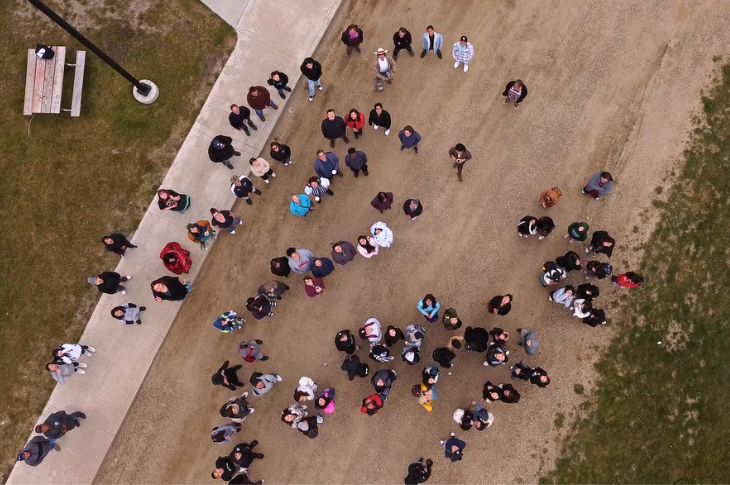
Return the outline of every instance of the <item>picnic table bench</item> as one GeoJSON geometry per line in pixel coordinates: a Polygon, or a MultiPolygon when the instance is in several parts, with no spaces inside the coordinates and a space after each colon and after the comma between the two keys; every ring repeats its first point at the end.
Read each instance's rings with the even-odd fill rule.
{"type": "Polygon", "coordinates": [[[28,49],[26,80],[23,114],[30,115],[37,113],[50,113],[57,114],[61,112],[61,104],[64,70],[66,66],[75,67],[71,107],[62,111],[69,111],[72,117],[80,116],[84,68],[85,70],[85,51],[77,51],[75,64],[65,64],[66,52],[66,46],[51,46],[55,54],[52,59],[45,60],[37,57],[34,49],[28,49]]]}

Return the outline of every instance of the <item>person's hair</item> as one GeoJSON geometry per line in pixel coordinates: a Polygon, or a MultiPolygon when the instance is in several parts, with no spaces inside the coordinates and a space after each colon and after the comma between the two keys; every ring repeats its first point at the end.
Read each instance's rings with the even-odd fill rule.
{"type": "Polygon", "coordinates": [[[455,148],[456,151],[460,151],[462,152],[466,150],[466,147],[461,143],[457,143],[454,148],[455,148]]]}
{"type": "Polygon", "coordinates": [[[246,308],[250,311],[253,307],[255,302],[255,298],[251,297],[249,297],[246,301],[246,308]]]}
{"type": "Polygon", "coordinates": [[[255,157],[251,157],[249,160],[249,164],[252,165],[256,160],[256,158],[255,157]]]}
{"type": "Polygon", "coordinates": [[[407,33],[407,29],[405,27],[401,27],[397,30],[400,32],[407,33]]]}
{"type": "Polygon", "coordinates": [[[329,112],[335,113],[335,110],[331,108],[327,110],[327,113],[331,113],[329,112]]]}
{"type": "Polygon", "coordinates": [[[613,181],[612,175],[609,172],[603,171],[600,175],[601,178],[604,178],[610,181],[613,181]]]}
{"type": "Polygon", "coordinates": [[[282,145],[278,142],[276,141],[274,141],[270,143],[270,148],[279,147],[282,145]]]}
{"type": "Polygon", "coordinates": [[[305,392],[300,390],[296,390],[294,393],[293,398],[295,401],[299,401],[301,399],[299,398],[306,397],[308,394],[305,392]]]}
{"type": "MultiPolygon", "coordinates": [[[[289,424],[289,422],[287,422],[285,418],[290,415],[293,415],[293,413],[290,413],[288,409],[286,409],[282,411],[281,417],[281,421],[287,424],[289,424]]],[[[296,398],[295,399],[296,401],[296,398]]]]}
{"type": "Polygon", "coordinates": [[[235,104],[231,104],[230,107],[230,109],[236,108],[239,106],[235,104]]]}
{"type": "Polygon", "coordinates": [[[169,191],[166,189],[159,189],[157,192],[158,197],[163,194],[168,195],[169,195],[169,191]]]}
{"type": "Polygon", "coordinates": [[[638,284],[643,282],[644,278],[640,275],[634,272],[626,272],[626,276],[634,283],[638,284]]]}
{"type": "Polygon", "coordinates": [[[218,443],[222,442],[226,440],[225,433],[224,431],[218,431],[217,433],[213,434],[212,434],[211,438],[213,442],[218,443]]]}
{"type": "MultiPolygon", "coordinates": [[[[308,179],[308,183],[317,182],[319,182],[319,177],[315,176],[313,176],[308,179]]],[[[293,195],[295,195],[294,193],[293,195]]]]}
{"type": "Polygon", "coordinates": [[[352,115],[354,112],[358,117],[360,114],[358,110],[353,108],[349,111],[348,116],[352,115]]]}
{"type": "Polygon", "coordinates": [[[377,194],[377,198],[382,202],[385,202],[387,199],[387,195],[386,193],[381,191],[377,194]]]}
{"type": "Polygon", "coordinates": [[[583,304],[583,310],[586,311],[591,312],[593,309],[592,304],[590,300],[586,300],[583,304]]]}
{"type": "Polygon", "coordinates": [[[124,311],[124,307],[122,306],[117,306],[113,308],[112,308],[110,312],[111,316],[115,318],[118,318],[114,315],[118,311],[124,311]]]}
{"type": "Polygon", "coordinates": [[[422,301],[429,300],[433,301],[432,302],[432,303],[436,303],[437,301],[435,297],[431,294],[427,294],[423,297],[422,301]]]}
{"type": "Polygon", "coordinates": [[[318,157],[320,154],[324,154],[325,153],[324,150],[320,149],[319,148],[316,153],[318,157]]]}
{"type": "Polygon", "coordinates": [[[508,297],[509,297],[510,301],[510,303],[513,299],[513,295],[511,294],[507,294],[503,296],[508,297]]]}
{"type": "Polygon", "coordinates": [[[233,175],[230,180],[230,182],[235,184],[236,182],[240,181],[240,179],[238,175],[233,175]]]}
{"type": "Polygon", "coordinates": [[[308,280],[313,282],[313,278],[310,276],[305,276],[303,279],[304,282],[308,281],[308,280]]]}
{"type": "Polygon", "coordinates": [[[357,24],[350,24],[347,28],[348,31],[353,29],[357,29],[358,28],[357,24]]]}
{"type": "Polygon", "coordinates": [[[258,90],[257,86],[250,86],[248,92],[251,93],[252,93],[258,90]]]}
{"type": "Polygon", "coordinates": [[[209,210],[211,214],[212,215],[214,215],[217,211],[218,213],[217,209],[213,208],[210,208],[209,210]]]}
{"type": "Polygon", "coordinates": [[[53,365],[58,365],[54,362],[51,362],[47,363],[45,367],[46,369],[46,370],[50,371],[50,366],[53,365]]]}
{"type": "Polygon", "coordinates": [[[564,287],[564,291],[570,291],[575,292],[575,290],[573,286],[571,285],[567,285],[564,287]]]}
{"type": "Polygon", "coordinates": [[[366,236],[362,235],[358,237],[358,245],[359,245],[364,248],[369,253],[374,251],[375,247],[370,244],[368,239],[366,236]],[[361,244],[361,239],[365,239],[365,245],[361,244]]]}
{"type": "Polygon", "coordinates": [[[408,131],[412,133],[415,131],[411,125],[406,125],[403,129],[403,131],[408,131]]]}
{"type": "Polygon", "coordinates": [[[468,37],[466,35],[462,35],[460,38],[460,41],[468,42],[468,37]]]}
{"type": "Polygon", "coordinates": [[[186,225],[187,230],[189,231],[194,228],[198,228],[198,227],[197,223],[191,223],[186,225]]]}
{"type": "Polygon", "coordinates": [[[111,236],[109,235],[104,235],[106,236],[102,236],[101,239],[100,239],[103,244],[107,244],[103,241],[105,241],[105,239],[111,239],[111,236]]]}
{"type": "Polygon", "coordinates": [[[375,103],[374,108],[374,109],[378,107],[380,107],[382,109],[383,106],[382,103],[378,102],[379,103],[375,103]]]}
{"type": "Polygon", "coordinates": [[[351,148],[348,148],[348,154],[351,154],[356,153],[357,150],[353,147],[349,147],[351,148]]]}
{"type": "Polygon", "coordinates": [[[515,84],[519,86],[524,86],[524,84],[522,80],[519,79],[515,81],[515,84]]]}
{"type": "Polygon", "coordinates": [[[452,347],[457,350],[461,348],[462,344],[462,340],[456,337],[452,337],[449,342],[452,347]]]}
{"type": "Polygon", "coordinates": [[[272,79],[274,75],[278,75],[282,74],[278,71],[276,70],[271,72],[270,76],[272,79]]]}
{"type": "Polygon", "coordinates": [[[292,247],[288,247],[290,248],[287,248],[286,253],[287,256],[291,256],[296,252],[296,248],[292,247]]]}
{"type": "Polygon", "coordinates": [[[433,26],[432,25],[428,25],[426,28],[426,30],[431,29],[431,30],[435,30],[433,26]]]}

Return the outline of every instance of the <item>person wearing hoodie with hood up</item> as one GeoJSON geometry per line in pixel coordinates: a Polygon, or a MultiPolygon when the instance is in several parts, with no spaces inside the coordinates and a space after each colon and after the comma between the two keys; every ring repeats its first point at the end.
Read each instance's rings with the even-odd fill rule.
{"type": "Polygon", "coordinates": [[[371,376],[371,383],[376,393],[379,394],[383,401],[387,400],[388,395],[392,389],[393,384],[397,379],[397,375],[395,371],[391,369],[381,369],[371,376]]]}

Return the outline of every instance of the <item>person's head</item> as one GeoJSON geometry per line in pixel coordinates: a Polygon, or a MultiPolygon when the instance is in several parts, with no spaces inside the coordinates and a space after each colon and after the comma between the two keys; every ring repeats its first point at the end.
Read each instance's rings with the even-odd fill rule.
{"type": "Polygon", "coordinates": [[[230,180],[230,181],[233,185],[240,186],[242,185],[240,178],[238,175],[233,175],[230,180]]]}
{"type": "Polygon", "coordinates": [[[281,79],[280,74],[278,71],[274,71],[272,72],[271,73],[271,79],[277,82],[281,79]]]}
{"type": "Polygon", "coordinates": [[[320,180],[318,177],[314,176],[313,176],[308,179],[308,185],[310,185],[312,187],[318,187],[319,185],[320,180]]]}
{"type": "Polygon", "coordinates": [[[464,152],[466,149],[466,147],[461,143],[457,143],[454,148],[458,152],[464,152]]]}
{"type": "Polygon", "coordinates": [[[369,243],[367,237],[363,235],[362,235],[358,237],[358,243],[359,245],[364,247],[369,246],[369,243]]]}
{"type": "Polygon", "coordinates": [[[449,345],[453,348],[457,350],[460,350],[462,346],[462,339],[461,339],[457,337],[452,337],[449,342],[449,345]]]}
{"type": "Polygon", "coordinates": [[[305,60],[305,67],[309,68],[307,69],[312,69],[314,65],[314,61],[312,58],[308,58],[306,59],[305,60]]]}
{"type": "Polygon", "coordinates": [[[520,90],[523,86],[523,81],[521,80],[516,80],[514,86],[515,89],[520,90]]]}
{"type": "Polygon", "coordinates": [[[601,172],[600,177],[600,182],[603,184],[608,183],[606,182],[611,181],[613,180],[612,176],[609,172],[603,171],[605,172],[601,172]]]}
{"type": "Polygon", "coordinates": [[[356,109],[351,109],[348,115],[351,120],[356,120],[359,118],[360,114],[356,109]]]}
{"type": "Polygon", "coordinates": [[[411,199],[409,203],[409,207],[412,211],[417,209],[419,205],[419,201],[416,199],[411,199]]]}
{"type": "Polygon", "coordinates": [[[298,194],[294,193],[292,193],[290,197],[291,201],[298,205],[301,205],[301,203],[299,199],[298,194]]]}
{"type": "Polygon", "coordinates": [[[378,200],[381,202],[386,202],[387,198],[387,194],[384,192],[379,192],[377,195],[378,200]]]}
{"type": "Polygon", "coordinates": [[[480,430],[484,429],[485,425],[481,420],[478,419],[472,422],[475,429],[480,430]]]}
{"type": "Polygon", "coordinates": [[[305,391],[296,390],[293,396],[294,400],[300,403],[302,403],[306,402],[308,395],[305,391]]]}
{"type": "Polygon", "coordinates": [[[383,107],[381,103],[377,103],[374,105],[374,109],[379,116],[382,112],[383,110],[383,107]]]}
{"type": "Polygon", "coordinates": [[[326,398],[324,397],[319,397],[317,400],[317,405],[321,408],[325,407],[328,403],[326,398]]]}
{"type": "Polygon", "coordinates": [[[434,33],[434,27],[432,25],[428,25],[426,29],[426,31],[428,34],[429,35],[433,35],[434,33]]]}
{"type": "Polygon", "coordinates": [[[462,46],[466,46],[468,42],[468,40],[467,36],[463,35],[462,35],[459,42],[462,46]]]}
{"type": "Polygon", "coordinates": [[[262,389],[265,387],[265,383],[261,380],[257,380],[254,386],[255,387],[258,389],[262,389]]]}
{"type": "Polygon", "coordinates": [[[424,307],[425,306],[431,306],[436,303],[436,298],[431,294],[426,294],[423,298],[424,307]]]}
{"type": "Polygon", "coordinates": [[[406,125],[403,130],[404,134],[406,137],[410,137],[413,134],[414,130],[412,126],[408,125],[406,125]]]}
{"type": "Polygon", "coordinates": [[[159,282],[158,282],[153,285],[152,286],[153,291],[163,293],[167,292],[168,289],[165,283],[159,282]]]}
{"type": "Polygon", "coordinates": [[[46,369],[50,372],[54,373],[58,371],[59,368],[57,364],[53,363],[49,363],[47,364],[46,365],[46,369]]]}
{"type": "Polygon", "coordinates": [[[568,294],[574,294],[575,290],[573,286],[569,285],[567,285],[566,287],[565,285],[564,291],[568,294]]]}
{"type": "Polygon", "coordinates": [[[272,142],[270,145],[270,149],[275,152],[276,152],[280,151],[281,147],[280,143],[276,142],[272,142]]]}
{"type": "Polygon", "coordinates": [[[238,114],[240,114],[240,110],[238,106],[239,105],[233,104],[230,107],[231,112],[237,115],[238,114]]]}
{"type": "Polygon", "coordinates": [[[335,111],[332,109],[328,109],[326,113],[327,117],[327,119],[331,121],[335,119],[335,111]]]}
{"type": "Polygon", "coordinates": [[[159,199],[162,200],[167,200],[169,196],[169,194],[168,190],[164,189],[160,189],[157,193],[159,199]]]}
{"type": "Polygon", "coordinates": [[[549,377],[545,375],[541,375],[539,378],[539,380],[542,384],[546,385],[550,383],[550,379],[549,377]]]}
{"type": "Polygon", "coordinates": [[[504,362],[506,359],[506,355],[503,353],[496,353],[494,356],[496,360],[500,362],[504,362]]]}
{"type": "Polygon", "coordinates": [[[211,474],[212,478],[217,480],[221,478],[224,472],[225,471],[221,468],[216,468],[211,474]]]}
{"type": "Polygon", "coordinates": [[[512,302],[513,296],[510,294],[506,294],[508,295],[504,295],[501,301],[501,305],[506,305],[512,302]]]}
{"type": "Polygon", "coordinates": [[[401,38],[405,37],[405,36],[407,32],[408,31],[404,28],[406,27],[400,27],[398,30],[398,36],[401,38]]]}
{"type": "Polygon", "coordinates": [[[218,214],[219,214],[219,212],[218,210],[214,208],[210,208],[209,210],[211,215],[214,217],[218,214]]]}
{"type": "Polygon", "coordinates": [[[113,318],[120,319],[124,316],[125,312],[124,308],[121,306],[116,306],[118,307],[114,307],[111,311],[111,315],[113,318]]]}
{"type": "Polygon", "coordinates": [[[186,227],[189,233],[193,234],[197,234],[200,233],[200,229],[197,224],[193,223],[191,223],[186,226],[186,227]]]}
{"type": "Polygon", "coordinates": [[[341,333],[339,337],[339,341],[343,342],[347,342],[349,338],[349,334],[344,332],[342,333],[341,333]]]}
{"type": "Polygon", "coordinates": [[[231,404],[229,407],[230,412],[232,415],[236,415],[238,414],[240,410],[240,406],[237,404],[231,404]]]}
{"type": "Polygon", "coordinates": [[[317,153],[317,158],[321,161],[326,161],[326,155],[324,151],[322,150],[318,150],[317,153]]]}
{"type": "Polygon", "coordinates": [[[316,258],[313,263],[314,266],[318,267],[318,268],[323,266],[323,262],[322,259],[318,258],[316,258]]]}
{"type": "Polygon", "coordinates": [[[31,455],[32,454],[28,451],[22,451],[16,456],[16,460],[19,461],[24,461],[29,459],[31,455]]]}
{"type": "Polygon", "coordinates": [[[378,48],[376,52],[376,56],[380,59],[384,59],[386,55],[386,50],[382,48],[378,48]]]}
{"type": "Polygon", "coordinates": [[[255,157],[251,157],[249,160],[249,164],[252,165],[256,162],[256,158],[255,157]]]}
{"type": "Polygon", "coordinates": [[[286,251],[286,255],[289,257],[291,257],[296,253],[296,249],[293,247],[288,247],[286,251]]]}
{"type": "Polygon", "coordinates": [[[339,244],[333,244],[332,247],[333,251],[339,254],[343,252],[343,249],[341,245],[339,244]]]}
{"type": "Polygon", "coordinates": [[[248,94],[252,96],[253,97],[257,97],[259,94],[259,89],[255,86],[251,86],[248,91],[248,94]]]}
{"type": "Polygon", "coordinates": [[[35,427],[35,432],[39,434],[42,434],[46,432],[50,429],[50,426],[48,424],[44,423],[41,424],[35,427]]]}
{"type": "Polygon", "coordinates": [[[394,327],[390,326],[387,330],[387,334],[393,337],[395,337],[397,334],[397,329],[394,327]]]}
{"type": "Polygon", "coordinates": [[[303,281],[305,285],[312,286],[314,285],[313,278],[308,276],[303,278],[303,281]]]}
{"type": "Polygon", "coordinates": [[[347,28],[348,32],[356,32],[358,28],[359,27],[355,24],[350,24],[347,28]]]}
{"type": "Polygon", "coordinates": [[[108,245],[114,244],[113,243],[113,239],[109,236],[103,236],[101,240],[103,244],[108,245]]]}

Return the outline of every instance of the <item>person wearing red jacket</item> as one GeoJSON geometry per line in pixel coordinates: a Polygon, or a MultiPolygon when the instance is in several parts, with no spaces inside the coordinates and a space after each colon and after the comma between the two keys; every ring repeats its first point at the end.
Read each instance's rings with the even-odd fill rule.
{"type": "Polygon", "coordinates": [[[613,285],[623,288],[629,289],[633,289],[637,288],[641,285],[643,281],[643,277],[638,274],[634,272],[627,272],[622,274],[613,276],[611,278],[613,285]]]}
{"type": "Polygon", "coordinates": [[[362,414],[366,414],[371,416],[377,413],[383,406],[383,401],[381,396],[377,393],[371,395],[364,398],[360,410],[362,414]]]}
{"type": "Polygon", "coordinates": [[[345,121],[346,125],[352,130],[356,139],[357,139],[362,135],[362,131],[365,125],[365,117],[363,113],[355,109],[351,109],[345,121]]]}

